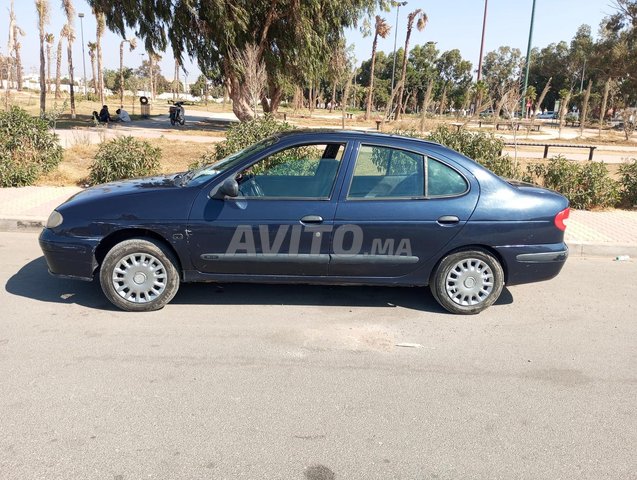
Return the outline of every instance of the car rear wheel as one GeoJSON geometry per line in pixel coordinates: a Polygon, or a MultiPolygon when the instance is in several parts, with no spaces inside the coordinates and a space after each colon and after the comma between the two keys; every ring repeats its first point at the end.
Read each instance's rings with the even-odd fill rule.
{"type": "Polygon", "coordinates": [[[159,243],[149,239],[129,239],[115,245],[106,255],[102,263],[100,271],[100,283],[103,291],[109,301],[122,310],[131,311],[152,311],[161,309],[173,298],[179,287],[179,275],[173,255],[159,243]]]}
{"type": "Polygon", "coordinates": [[[434,297],[443,308],[452,313],[461,314],[477,314],[492,305],[500,296],[504,283],[504,272],[498,260],[488,252],[480,250],[466,250],[453,253],[443,258],[436,268],[430,287],[434,297]]]}

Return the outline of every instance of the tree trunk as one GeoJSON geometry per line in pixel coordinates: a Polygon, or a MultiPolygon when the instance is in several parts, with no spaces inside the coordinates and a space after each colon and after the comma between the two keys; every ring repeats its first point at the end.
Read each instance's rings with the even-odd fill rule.
{"type": "Polygon", "coordinates": [[[173,80],[172,93],[173,101],[175,101],[179,90],[179,63],[178,59],[175,59],[174,79],[173,80]]]}
{"type": "Polygon", "coordinates": [[[97,77],[95,57],[95,53],[93,53],[90,57],[92,71],[93,83],[93,91],[94,97],[97,93],[97,84],[98,80],[97,77]]]}
{"type": "Polygon", "coordinates": [[[154,54],[150,51],[148,55],[149,59],[149,66],[150,88],[150,93],[151,99],[153,102],[155,98],[154,73],[154,54]]]}
{"type": "Polygon", "coordinates": [[[21,57],[20,50],[21,52],[21,43],[17,41],[17,32],[16,34],[15,54],[16,74],[17,90],[20,91],[22,90],[23,84],[22,66],[21,57]]]}
{"type": "Polygon", "coordinates": [[[62,54],[62,46],[63,38],[61,35],[58,42],[57,51],[56,64],[55,99],[61,99],[61,76],[62,54]]]}
{"type": "Polygon", "coordinates": [[[332,93],[330,103],[330,107],[329,111],[332,112],[334,108],[335,101],[336,95],[336,81],[333,82],[332,93]]]}
{"type": "Polygon", "coordinates": [[[611,79],[612,78],[608,78],[605,84],[602,102],[600,114],[599,125],[599,135],[601,138],[601,133],[603,125],[605,120],[607,103],[610,89],[611,79]]]}
{"type": "Polygon", "coordinates": [[[40,28],[40,76],[39,80],[40,86],[40,116],[44,115],[46,111],[46,76],[45,53],[45,32],[40,28]]]}
{"type": "Polygon", "coordinates": [[[443,88],[443,90],[440,103],[439,112],[440,115],[443,115],[446,104],[447,92],[447,85],[445,84],[443,88]]]}
{"type": "Polygon", "coordinates": [[[120,88],[120,108],[124,107],[123,102],[124,104],[124,82],[123,67],[124,45],[124,41],[120,41],[120,49],[119,53],[120,59],[119,78],[120,88]]]}
{"type": "Polygon", "coordinates": [[[249,100],[242,90],[240,80],[235,76],[228,75],[228,92],[229,96],[232,101],[232,109],[237,118],[242,122],[253,120],[255,117],[255,113],[249,100]]]}
{"type": "Polygon", "coordinates": [[[562,101],[560,106],[559,121],[558,138],[561,138],[561,134],[565,117],[568,112],[568,106],[571,97],[572,92],[571,90],[562,101]]]}
{"type": "Polygon", "coordinates": [[[51,87],[51,73],[52,53],[52,49],[51,44],[47,44],[47,53],[46,51],[47,59],[47,70],[46,77],[47,75],[46,86],[46,94],[50,94],[52,90],[51,87]]]}
{"type": "Polygon", "coordinates": [[[585,124],[588,113],[590,97],[592,88],[592,80],[589,80],[588,84],[583,101],[582,111],[580,115],[580,137],[584,136],[583,135],[584,124],[585,124]]]}
{"type": "Polygon", "coordinates": [[[541,105],[549,90],[551,85],[552,77],[547,81],[547,82],[536,104],[535,111],[541,111],[541,105]]]}
{"type": "Polygon", "coordinates": [[[370,78],[366,104],[366,111],[364,116],[364,120],[368,120],[371,114],[372,103],[373,99],[373,85],[375,66],[376,54],[378,34],[376,30],[372,47],[372,52],[370,74],[370,78]]]}
{"type": "Polygon", "coordinates": [[[431,99],[434,83],[433,79],[430,79],[423,99],[421,117],[420,127],[420,131],[423,132],[425,123],[426,115],[431,99]]]}
{"type": "Polygon", "coordinates": [[[76,119],[75,95],[74,94],[74,70],[73,66],[72,43],[72,37],[68,39],[67,47],[68,67],[69,74],[70,100],[70,106],[71,118],[76,119]]]}
{"type": "Polygon", "coordinates": [[[402,66],[401,81],[401,86],[398,92],[398,102],[396,110],[396,114],[395,119],[397,120],[400,118],[403,102],[404,84],[405,86],[409,47],[409,43],[411,34],[412,33],[413,23],[409,22],[407,28],[405,44],[403,60],[402,66]]]}
{"type": "Polygon", "coordinates": [[[103,56],[102,47],[101,43],[103,34],[103,26],[105,21],[103,13],[97,13],[96,16],[97,20],[96,43],[97,68],[98,80],[97,90],[99,91],[100,104],[105,105],[104,85],[103,70],[103,56]]]}

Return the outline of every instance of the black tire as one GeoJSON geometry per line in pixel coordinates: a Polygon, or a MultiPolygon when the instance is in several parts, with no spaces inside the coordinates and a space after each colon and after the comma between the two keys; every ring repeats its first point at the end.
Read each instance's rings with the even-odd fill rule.
{"type": "Polygon", "coordinates": [[[170,120],[171,125],[174,126],[176,123],[175,119],[171,117],[170,120]]]}
{"type": "Polygon", "coordinates": [[[440,261],[434,272],[430,286],[432,294],[438,303],[449,312],[457,314],[478,314],[493,304],[499,297],[504,286],[504,274],[501,264],[493,255],[486,251],[476,249],[459,251],[449,254],[440,261]]]}
{"type": "Polygon", "coordinates": [[[147,105],[149,103],[149,99],[145,96],[141,96],[139,99],[141,105],[147,105]]]}
{"type": "Polygon", "coordinates": [[[180,118],[179,121],[179,123],[182,127],[185,123],[185,119],[184,118],[180,118]]]}
{"type": "Polygon", "coordinates": [[[180,282],[179,272],[177,268],[177,263],[171,252],[160,243],[151,239],[136,238],[123,241],[115,245],[106,255],[101,265],[100,272],[100,284],[105,295],[112,304],[125,311],[152,311],[161,309],[174,297],[178,290],[180,282]]]}

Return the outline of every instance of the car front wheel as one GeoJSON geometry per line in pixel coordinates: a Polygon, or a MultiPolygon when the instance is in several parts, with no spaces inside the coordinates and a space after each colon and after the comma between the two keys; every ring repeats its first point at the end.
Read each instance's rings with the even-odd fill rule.
{"type": "Polygon", "coordinates": [[[488,252],[480,250],[466,250],[450,254],[443,258],[435,270],[430,287],[433,295],[440,305],[451,313],[462,314],[477,314],[492,305],[500,296],[504,283],[504,272],[498,260],[488,252]]]}
{"type": "Polygon", "coordinates": [[[116,244],[106,255],[102,263],[100,271],[100,283],[103,291],[109,301],[122,310],[131,311],[152,311],[161,309],[173,298],[179,287],[179,275],[173,255],[158,242],[148,239],[129,239],[116,244]]]}

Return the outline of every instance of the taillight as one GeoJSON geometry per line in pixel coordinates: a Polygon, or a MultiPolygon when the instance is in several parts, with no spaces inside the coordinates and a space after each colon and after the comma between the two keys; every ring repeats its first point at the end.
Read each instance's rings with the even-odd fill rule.
{"type": "Polygon", "coordinates": [[[570,211],[570,207],[569,209],[568,207],[563,210],[557,213],[554,219],[555,226],[559,229],[563,231],[565,231],[566,227],[566,223],[565,222],[569,217],[570,211]]]}

